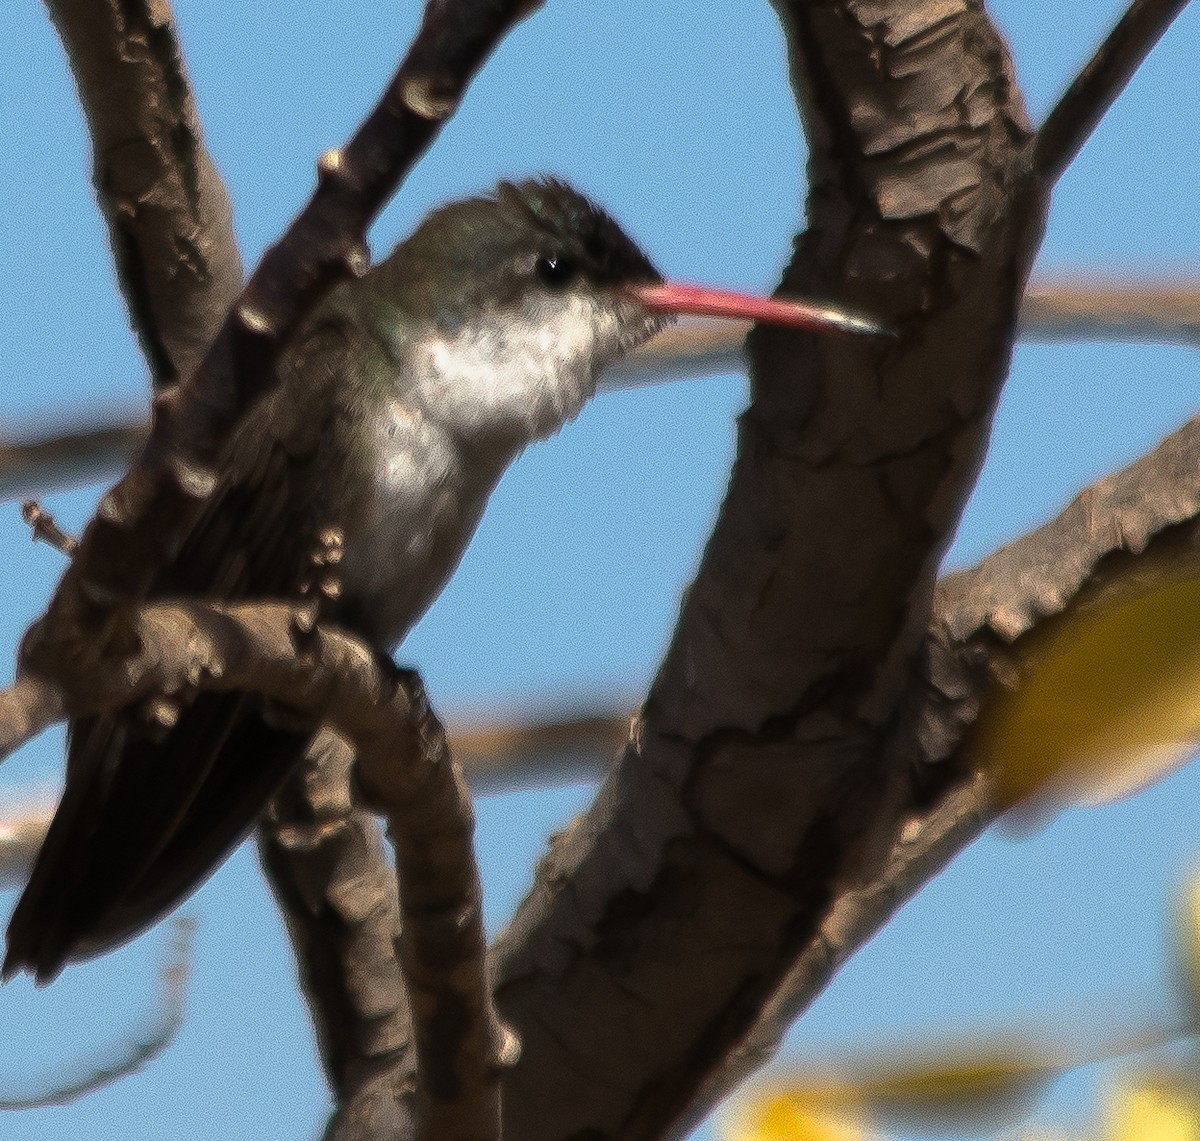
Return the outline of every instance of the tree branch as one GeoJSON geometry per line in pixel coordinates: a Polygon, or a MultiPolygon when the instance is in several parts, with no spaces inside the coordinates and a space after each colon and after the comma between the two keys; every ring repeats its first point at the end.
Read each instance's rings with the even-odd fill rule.
{"type": "Polygon", "coordinates": [[[354,747],[360,784],[387,817],[389,831],[395,839],[402,922],[399,952],[412,1005],[419,1011],[414,1040],[416,1055],[416,1137],[478,1141],[499,1136],[499,1070],[512,1048],[495,1018],[487,969],[478,877],[472,846],[473,818],[469,797],[417,679],[396,670],[389,660],[339,630],[311,625],[300,608],[266,603],[229,606],[148,605],[130,616],[140,652],[126,658],[120,669],[99,671],[74,688],[69,703],[53,702],[54,685],[26,674],[0,696],[0,757],[54,716],[79,716],[114,710],[164,695],[186,694],[197,688],[255,693],[277,701],[344,736],[354,747]]]}
{"type": "Polygon", "coordinates": [[[1200,348],[1200,281],[1168,277],[1136,279],[1095,270],[1085,273],[1067,273],[1035,280],[1025,294],[1021,314],[1021,337],[1031,341],[1075,340],[1147,342],[1200,348]]]}
{"type": "Polygon", "coordinates": [[[896,345],[835,343],[760,328],[750,337],[752,404],[741,419],[739,450],[727,497],[670,647],[623,757],[592,808],[559,838],[496,952],[499,1010],[522,1038],[523,1056],[505,1085],[505,1131],[526,1141],[573,1136],[643,1139],[670,1133],[693,1114],[705,1075],[745,1038],[844,887],[877,872],[913,805],[902,775],[882,755],[927,628],[935,569],[979,464],[988,419],[1007,367],[1024,278],[1038,241],[1045,200],[1028,171],[1027,127],[1003,45],[978,6],[779,2],[811,145],[809,223],[780,291],[832,294],[880,315],[903,333],[896,345]]]}
{"type": "Polygon", "coordinates": [[[443,729],[431,711],[419,680],[414,674],[407,688],[411,707],[409,720],[428,771],[423,788],[401,780],[401,772],[360,755],[357,774],[367,803],[386,814],[389,835],[394,847],[403,921],[398,948],[412,1013],[418,1077],[416,1111],[419,1139],[476,1141],[500,1136],[500,1069],[514,1064],[519,1047],[514,1037],[501,1027],[493,1008],[482,917],[482,893],[471,841],[474,825],[473,807],[461,772],[452,762],[443,729]]]}
{"type": "MultiPolygon", "coordinates": [[[[94,183],[101,212],[107,223],[119,282],[157,389],[193,373],[241,287],[241,268],[226,189],[204,144],[169,5],[151,0],[46,0],[74,73],[93,144],[94,183]]],[[[118,441],[96,438],[91,446],[101,449],[118,441]]]]}
{"type": "Polygon", "coordinates": [[[27,495],[42,495],[58,488],[78,485],[112,473],[127,465],[149,434],[141,412],[135,412],[123,422],[94,427],[90,416],[85,423],[68,424],[51,434],[0,445],[0,501],[21,498],[27,495]]]}
{"type": "Polygon", "coordinates": [[[969,843],[994,817],[971,731],[994,699],[1019,682],[1022,669],[1057,619],[1135,577],[1140,581],[1176,573],[1181,562],[1200,561],[1200,419],[1195,419],[1118,474],[1106,477],[1084,491],[1056,518],[991,555],[973,569],[952,574],[938,584],[933,622],[926,638],[920,671],[911,683],[904,711],[885,747],[891,767],[913,774],[913,806],[880,873],[850,884],[836,896],[825,919],[749,1033],[699,1091],[692,1114],[701,1114],[774,1053],[792,1021],[820,992],[853,951],[885,924],[914,892],[969,843]]]}
{"type": "Polygon", "coordinates": [[[675,1124],[671,1136],[684,1137],[735,1088],[774,1057],[793,1022],[828,985],[847,960],[893,917],[903,904],[959,854],[993,819],[987,778],[981,773],[953,787],[928,810],[914,813],[906,821],[878,876],[838,893],[816,933],[806,945],[770,1000],[764,1005],[750,1033],[708,1074],[696,1093],[692,1110],[675,1124]]]}
{"type": "Polygon", "coordinates": [[[1036,138],[1033,155],[1034,169],[1053,184],[1064,173],[1113,102],[1125,87],[1149,52],[1186,4],[1188,0],[1134,0],[1092,58],[1052,109],[1036,138]]]}
{"type": "MultiPolygon", "coordinates": [[[[414,1088],[416,1062],[411,1043],[411,1023],[404,981],[394,947],[401,928],[397,882],[385,857],[376,819],[356,803],[351,793],[352,751],[341,736],[323,731],[314,742],[301,765],[267,809],[257,831],[259,854],[291,936],[303,990],[312,1011],[320,1053],[337,1101],[339,1119],[360,1115],[363,1093],[382,1073],[394,1074],[397,1089],[414,1088]]],[[[379,1110],[394,1115],[394,1097],[381,1100],[379,1110]]]]}

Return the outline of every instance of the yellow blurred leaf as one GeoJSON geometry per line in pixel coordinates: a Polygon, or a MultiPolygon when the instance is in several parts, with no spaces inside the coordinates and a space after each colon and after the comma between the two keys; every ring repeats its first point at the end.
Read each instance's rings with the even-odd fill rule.
{"type": "Polygon", "coordinates": [[[877,1073],[856,1085],[861,1103],[875,1116],[905,1124],[956,1130],[988,1127],[1018,1118],[1062,1071],[1062,1062],[997,1047],[994,1053],[924,1059],[910,1064],[910,1068],[877,1073]]]}
{"type": "Polygon", "coordinates": [[[1112,1097],[1104,1134],[1105,1141],[1200,1141],[1200,1108],[1195,1090],[1174,1077],[1151,1079],[1122,1088],[1112,1097]]]}
{"type": "MultiPolygon", "coordinates": [[[[738,1134],[739,1141],[781,1141],[785,1138],[808,1137],[805,1133],[773,1130],[772,1123],[792,1121],[788,1114],[827,1115],[845,1122],[881,1121],[894,1126],[912,1126],[941,1131],[971,1131],[990,1128],[1019,1119],[1064,1067],[1060,1060],[1045,1058],[1027,1042],[1013,1041],[1007,1045],[968,1045],[920,1058],[881,1058],[823,1073],[810,1071],[784,1083],[778,1082],[746,1099],[741,1119],[754,1123],[749,1132],[738,1134]]],[[[819,1134],[838,1138],[842,1134],[819,1134]]]]}
{"type": "Polygon", "coordinates": [[[720,1116],[721,1130],[733,1141],[870,1141],[870,1135],[852,1113],[837,1113],[808,1104],[790,1092],[776,1089],[742,1097],[720,1116]]]}
{"type": "Polygon", "coordinates": [[[1104,600],[1059,620],[1042,643],[1018,688],[998,701],[981,724],[982,744],[993,770],[1000,804],[1007,807],[1024,801],[1090,803],[1103,802],[1130,794],[1164,777],[1187,760],[1200,742],[1200,577],[1170,578],[1149,589],[1104,600]]]}

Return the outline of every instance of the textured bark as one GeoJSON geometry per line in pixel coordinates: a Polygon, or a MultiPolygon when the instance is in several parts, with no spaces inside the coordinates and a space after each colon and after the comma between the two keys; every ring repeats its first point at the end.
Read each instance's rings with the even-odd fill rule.
{"type": "Polygon", "coordinates": [[[1159,575],[1176,575],[1180,566],[1200,559],[1200,420],[1192,420],[1135,463],[1087,488],[1055,519],[994,553],[974,568],[946,576],[935,589],[933,619],[899,716],[882,750],[891,768],[911,774],[912,792],[900,832],[880,873],[840,890],[815,936],[809,941],[747,1035],[713,1073],[695,1098],[693,1112],[698,1115],[774,1054],[792,1021],[828,983],[839,967],[885,923],[906,900],[970,842],[995,817],[972,731],[992,700],[1016,684],[1059,617],[1086,606],[1108,591],[1150,584],[1159,575]]]}
{"type": "Polygon", "coordinates": [[[385,1072],[399,1091],[414,1084],[415,1063],[404,983],[394,949],[401,928],[397,884],[383,850],[377,820],[352,800],[350,777],[354,754],[340,737],[324,732],[268,811],[258,830],[259,853],[286,922],[297,959],[300,980],[314,1020],[319,1050],[339,1107],[385,1072]]]}
{"type": "Polygon", "coordinates": [[[157,388],[191,375],[214,337],[241,287],[241,269],[227,192],[204,144],[169,6],[157,0],[46,0],[75,75],[93,146],[94,181],[99,207],[108,227],[118,280],[157,388]]]}
{"type": "Polygon", "coordinates": [[[500,1011],[524,1041],[522,1057],[506,1085],[505,1132],[513,1138],[654,1138],[679,1126],[706,1074],[743,1039],[843,889],[875,876],[899,826],[907,782],[887,765],[882,746],[898,716],[928,623],[934,572],[978,467],[991,411],[1007,368],[1019,299],[1040,232],[1044,198],[1028,167],[1029,132],[1002,42],[975,5],[842,2],[780,5],[811,145],[809,225],[782,288],[836,296],[883,316],[903,333],[895,346],[830,343],[763,329],[751,337],[753,401],[741,422],[738,458],[720,518],[631,744],[593,808],[560,840],[497,952],[500,1011]]]}

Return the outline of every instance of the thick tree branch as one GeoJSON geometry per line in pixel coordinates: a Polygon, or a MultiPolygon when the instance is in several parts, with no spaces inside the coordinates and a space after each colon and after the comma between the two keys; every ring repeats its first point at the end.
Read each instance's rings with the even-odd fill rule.
{"type": "Polygon", "coordinates": [[[839,892],[820,930],[805,947],[750,1033],[715,1072],[697,1098],[694,1113],[701,1113],[776,1051],[790,1023],[820,992],[848,956],[886,922],[911,895],[975,837],[994,818],[972,730],[993,699],[1019,682],[1023,665],[1060,616],[1089,603],[1101,593],[1177,572],[1182,562],[1200,563],[1200,420],[1193,420],[1135,463],[1087,488],[1058,517],[990,556],[973,569],[950,575],[937,586],[935,610],[918,674],[911,684],[904,711],[885,747],[891,765],[913,774],[913,806],[881,871],[839,892]]]}
{"type": "Polygon", "coordinates": [[[1066,170],[1111,105],[1127,84],[1150,51],[1186,4],[1188,0],[1135,0],[1094,55],[1053,108],[1038,134],[1034,148],[1034,168],[1049,181],[1054,183],[1066,170]]]}
{"type": "Polygon", "coordinates": [[[126,658],[119,669],[101,670],[73,689],[69,703],[54,703],[55,685],[27,674],[0,695],[0,748],[9,751],[54,715],[87,715],[203,689],[257,693],[341,734],[354,746],[359,781],[372,803],[385,813],[396,847],[402,920],[399,952],[412,1004],[420,1013],[414,1036],[417,1075],[415,1128],[418,1139],[477,1141],[499,1136],[499,1071],[513,1047],[500,1030],[491,1003],[477,873],[472,846],[473,818],[469,797],[418,682],[366,646],[335,629],[313,626],[307,609],[266,603],[225,606],[148,605],[131,616],[139,652],[126,658]]]}
{"type": "Polygon", "coordinates": [[[784,1036],[798,1016],[827,986],[846,961],[892,918],[899,908],[978,836],[993,818],[987,777],[981,773],[961,784],[955,785],[928,810],[914,812],[905,822],[878,876],[838,893],[815,936],[806,945],[770,1000],[764,1005],[750,1033],[714,1068],[696,1094],[691,1116],[684,1115],[673,1130],[673,1136],[684,1137],[717,1104],[777,1054],[784,1036]]]}
{"type": "Polygon", "coordinates": [[[779,3],[811,144],[810,227],[780,290],[826,292],[878,313],[905,333],[898,345],[837,344],[760,329],[750,337],[753,403],[742,419],[739,452],[726,501],[668,653],[623,758],[594,805],[555,845],[531,894],[497,948],[498,1002],[524,1043],[522,1057],[505,1088],[505,1131],[529,1141],[570,1136],[657,1138],[691,1116],[706,1074],[744,1039],[804,948],[818,934],[842,886],[876,873],[911,809],[908,789],[880,752],[902,708],[911,664],[921,653],[936,566],[978,466],[987,422],[1007,365],[1024,278],[1039,236],[1044,199],[1028,168],[1027,128],[1002,43],[977,5],[887,5],[863,0],[817,3],[779,3]]]}
{"type": "MultiPolygon", "coordinates": [[[[226,190],[204,145],[169,6],[152,0],[46,0],[76,78],[93,145],[94,183],[101,212],[107,222],[119,281],[157,389],[192,374],[241,288],[241,269],[226,190]]],[[[102,448],[117,441],[95,438],[92,446],[102,448]]]]}

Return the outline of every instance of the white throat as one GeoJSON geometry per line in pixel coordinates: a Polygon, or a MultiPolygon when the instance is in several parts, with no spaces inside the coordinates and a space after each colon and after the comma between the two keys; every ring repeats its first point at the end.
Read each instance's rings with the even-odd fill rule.
{"type": "Polygon", "coordinates": [[[518,448],[551,434],[576,417],[595,390],[598,372],[622,350],[622,326],[613,306],[590,294],[572,291],[557,295],[531,293],[520,310],[486,311],[451,335],[437,334],[417,345],[411,359],[412,388],[408,398],[430,419],[463,440],[508,439],[518,448]]]}

